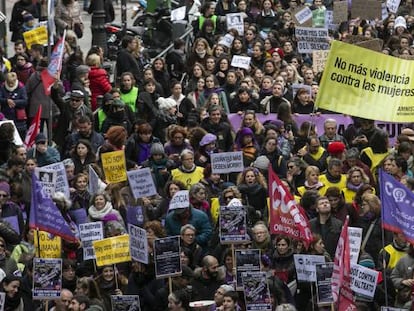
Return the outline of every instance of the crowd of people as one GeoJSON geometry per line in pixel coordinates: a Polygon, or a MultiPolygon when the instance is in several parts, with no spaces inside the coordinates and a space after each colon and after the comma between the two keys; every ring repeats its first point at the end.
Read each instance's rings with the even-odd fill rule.
{"type": "MultiPolygon", "coordinates": [[[[321,73],[313,71],[311,55],[298,53],[294,32],[296,24],[293,16],[300,6],[309,6],[312,11],[314,27],[324,27],[324,13],[334,7],[331,0],[256,0],[185,1],[187,17],[194,30],[194,42],[189,48],[182,39],[177,39],[165,58],[158,57],[150,62],[139,38],[125,36],[116,63],[116,79],[112,84],[103,66],[105,48],[97,46],[83,52],[78,43],[83,31],[82,10],[77,0],[59,0],[56,6],[55,20],[57,37],[66,31],[62,72],[52,87],[50,96],[46,95],[41,73],[49,64],[43,45],[33,44],[27,49],[22,34],[47,17],[45,2],[19,0],[14,5],[10,25],[15,54],[7,59],[1,50],[0,100],[2,120],[11,120],[0,125],[0,291],[6,293],[4,310],[41,310],[46,308],[44,301],[32,300],[33,259],[36,255],[34,232],[28,225],[32,190],[32,177],[36,168],[60,162],[64,165],[69,186],[70,198],[58,192],[51,197],[74,234],[78,231],[72,211],[85,210],[88,222],[103,221],[105,238],[127,233],[129,209],[134,209],[139,226],[147,231],[150,263],[131,262],[94,268],[93,260],[83,260],[82,243],[62,240],[62,289],[59,297],[48,305],[54,310],[111,310],[111,295],[139,295],[141,311],[188,310],[190,301],[210,300],[215,302],[205,310],[245,310],[244,293],[235,291],[235,259],[230,245],[219,244],[219,207],[237,198],[246,212],[249,240],[235,247],[261,249],[261,269],[266,272],[273,310],[314,310],[318,308],[310,283],[297,282],[293,254],[324,255],[326,262],[332,262],[345,218],[349,215],[349,225],[364,229],[358,264],[382,272],[374,298],[356,296],[357,310],[378,310],[383,305],[411,308],[412,299],[414,248],[401,233],[382,232],[378,177],[379,168],[414,190],[414,125],[406,124],[391,147],[387,132],[376,127],[374,121],[357,114],[349,126],[340,132],[334,111],[318,110],[315,104],[321,73]],[[268,176],[271,167],[305,211],[314,236],[308,249],[302,241],[269,231],[268,176]],[[104,153],[124,150],[127,171],[150,167],[157,195],[135,199],[127,181],[106,184],[100,156],[104,153]],[[182,274],[172,278],[172,293],[166,279],[156,279],[152,247],[155,239],[180,235],[182,274]],[[212,171],[211,154],[242,151],[244,168],[242,172],[221,175],[212,171]],[[14,144],[15,132],[23,139],[41,106],[41,130],[31,147],[14,144]],[[169,202],[179,190],[189,190],[190,202],[189,207],[169,210],[169,202]],[[228,13],[243,13],[244,35],[225,26],[228,13]],[[94,194],[88,192],[90,165],[102,180],[94,194]],[[248,69],[231,67],[233,56],[248,56],[252,58],[248,69]],[[314,117],[326,114],[323,128],[315,128],[314,117]],[[298,114],[307,115],[307,120],[299,124],[295,118],[298,114]],[[221,39],[230,34],[233,42],[228,47],[221,39]],[[235,115],[242,121],[235,127],[230,117],[235,115]],[[17,216],[17,224],[13,227],[6,220],[17,216]],[[262,123],[260,116],[273,115],[262,123]]],[[[390,13],[386,19],[371,21],[353,17],[341,23],[330,35],[330,39],[357,41],[379,38],[384,42],[382,52],[395,57],[413,54],[413,14],[411,2],[402,0],[397,14],[390,13]]],[[[109,0],[104,4],[111,21],[114,13],[109,0]]]]}

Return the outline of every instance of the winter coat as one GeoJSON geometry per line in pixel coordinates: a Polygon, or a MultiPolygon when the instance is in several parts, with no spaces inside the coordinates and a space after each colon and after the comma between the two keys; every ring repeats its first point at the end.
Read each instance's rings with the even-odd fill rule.
{"type": "Polygon", "coordinates": [[[104,94],[109,92],[112,88],[107,73],[104,69],[96,67],[91,67],[89,72],[90,88],[92,94],[91,97],[91,105],[92,111],[95,111],[97,107],[97,97],[100,95],[104,95],[104,94]]]}
{"type": "Polygon", "coordinates": [[[17,78],[21,83],[26,84],[31,75],[35,72],[35,68],[33,67],[32,63],[28,62],[26,62],[26,64],[22,66],[15,66],[12,71],[17,73],[17,78]]]}
{"type": "Polygon", "coordinates": [[[62,0],[58,0],[56,7],[55,14],[56,34],[62,34],[65,29],[74,30],[74,24],[77,23],[83,24],[81,16],[81,9],[78,1],[74,1],[67,5],[63,5],[62,0]]]}
{"type": "Polygon", "coordinates": [[[217,136],[217,147],[220,152],[224,152],[231,151],[233,144],[233,138],[232,131],[231,127],[227,122],[221,121],[217,124],[211,123],[208,117],[201,122],[201,127],[205,129],[208,132],[213,134],[217,136]]]}
{"type": "MultiPolygon", "coordinates": [[[[136,163],[138,164],[142,164],[139,160],[142,149],[141,144],[143,144],[139,139],[139,134],[135,133],[134,132],[128,139],[126,143],[125,152],[125,157],[127,161],[131,161],[136,163]]],[[[158,143],[161,141],[157,138],[152,136],[150,143],[148,144],[151,145],[154,143],[158,143]]],[[[148,159],[150,154],[148,152],[148,156],[144,161],[148,159]]],[[[148,151],[151,147],[149,146],[148,151]]]]}
{"type": "MultiPolygon", "coordinates": [[[[1,111],[5,116],[9,120],[13,120],[17,127],[19,128],[18,123],[17,125],[16,109],[25,109],[27,105],[27,97],[26,90],[23,84],[18,83],[17,87],[11,91],[7,89],[4,84],[0,89],[0,99],[1,111]],[[14,108],[10,108],[7,103],[7,99],[12,99],[16,105],[14,108]]],[[[21,122],[26,123],[26,121],[21,120],[21,122]]]]}
{"type": "Polygon", "coordinates": [[[25,11],[33,15],[34,18],[38,18],[40,13],[39,2],[35,3],[31,1],[20,0],[15,3],[12,10],[10,23],[9,24],[9,29],[12,33],[11,42],[15,42],[20,39],[23,40],[22,31],[22,27],[24,22],[23,13],[25,11]]]}
{"type": "Polygon", "coordinates": [[[196,301],[199,300],[213,300],[215,292],[224,282],[225,278],[225,274],[222,269],[218,269],[218,274],[216,278],[205,279],[202,275],[202,268],[197,268],[194,272],[194,278],[191,283],[192,287],[192,299],[196,301]]]}
{"type": "Polygon", "coordinates": [[[28,95],[28,106],[29,104],[28,113],[28,117],[33,118],[36,114],[39,106],[43,106],[42,107],[41,119],[49,119],[50,112],[54,103],[51,97],[46,95],[44,91],[43,81],[41,80],[40,71],[36,71],[29,79],[25,85],[26,91],[28,95]]]}
{"type": "Polygon", "coordinates": [[[190,214],[189,218],[186,223],[182,223],[179,218],[175,214],[175,212],[171,212],[167,215],[166,219],[165,224],[166,231],[168,236],[180,235],[180,230],[183,225],[188,223],[193,225],[196,229],[196,242],[204,249],[207,245],[212,233],[212,228],[209,220],[207,214],[190,206],[190,214]]]}
{"type": "Polygon", "coordinates": [[[312,232],[320,234],[325,245],[326,250],[332,258],[334,258],[337,245],[341,233],[343,222],[338,219],[332,216],[330,216],[325,225],[325,230],[322,230],[322,226],[319,221],[319,217],[314,218],[310,220],[310,225],[312,232]]]}

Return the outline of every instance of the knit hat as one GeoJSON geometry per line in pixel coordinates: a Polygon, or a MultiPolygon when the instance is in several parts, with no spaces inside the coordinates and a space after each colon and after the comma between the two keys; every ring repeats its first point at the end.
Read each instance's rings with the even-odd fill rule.
{"type": "Polygon", "coordinates": [[[255,161],[252,164],[252,166],[258,169],[263,170],[268,170],[268,166],[270,162],[269,158],[267,156],[263,155],[258,157],[257,157],[255,161]]]}
{"type": "Polygon", "coordinates": [[[340,154],[344,152],[345,150],[345,144],[341,142],[337,141],[333,141],[335,142],[330,142],[328,146],[327,150],[329,154],[340,154]]]}
{"type": "Polygon", "coordinates": [[[199,144],[200,146],[204,146],[214,142],[217,140],[217,136],[213,134],[209,133],[208,133],[204,135],[199,144]]]}
{"type": "Polygon", "coordinates": [[[245,127],[241,129],[239,133],[240,137],[248,136],[248,135],[252,136],[254,135],[253,131],[249,128],[247,127],[245,127]]]}
{"type": "Polygon", "coordinates": [[[284,122],[280,120],[276,119],[277,120],[273,120],[266,122],[265,121],[265,125],[269,125],[267,124],[274,126],[278,132],[283,126],[284,128],[284,122]]]}
{"type": "Polygon", "coordinates": [[[124,127],[120,126],[112,126],[106,133],[106,139],[113,145],[119,148],[123,146],[127,138],[127,132],[124,127]]]}
{"type": "Polygon", "coordinates": [[[76,69],[76,75],[78,76],[84,74],[89,73],[90,69],[89,66],[83,65],[79,65],[76,69]]]}
{"type": "Polygon", "coordinates": [[[226,284],[224,284],[219,287],[220,288],[224,290],[224,293],[231,292],[229,291],[234,291],[234,287],[230,285],[226,284]]]}
{"type": "Polygon", "coordinates": [[[84,93],[80,90],[72,90],[70,94],[70,97],[73,98],[84,98],[84,93]]]}
{"type": "Polygon", "coordinates": [[[0,183],[0,191],[2,191],[6,193],[8,195],[10,195],[10,186],[7,182],[3,181],[1,182],[0,183]]]}
{"type": "Polygon", "coordinates": [[[153,155],[165,155],[165,151],[163,145],[160,143],[153,143],[150,149],[150,154],[153,155]]]}
{"type": "Polygon", "coordinates": [[[36,136],[35,141],[35,143],[46,142],[47,140],[46,136],[42,133],[40,133],[36,136]]]}
{"type": "Polygon", "coordinates": [[[407,26],[405,18],[402,16],[398,16],[395,20],[394,25],[394,29],[396,29],[398,27],[404,27],[402,28],[407,29],[407,26]]]}
{"type": "Polygon", "coordinates": [[[23,20],[24,22],[28,22],[29,21],[34,20],[34,18],[32,14],[28,13],[26,13],[25,15],[24,13],[23,20]]]}
{"type": "Polygon", "coordinates": [[[284,58],[284,53],[282,49],[280,48],[276,48],[275,47],[274,52],[277,52],[282,59],[284,58]]]}
{"type": "Polygon", "coordinates": [[[177,106],[177,104],[174,99],[170,98],[166,98],[160,97],[157,101],[159,105],[159,109],[161,110],[165,110],[166,111],[172,108],[177,106]]]}

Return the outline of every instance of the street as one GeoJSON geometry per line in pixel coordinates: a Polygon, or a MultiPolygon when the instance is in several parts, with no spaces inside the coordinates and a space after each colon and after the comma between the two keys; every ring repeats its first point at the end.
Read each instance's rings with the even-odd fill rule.
{"type": "MultiPolygon", "coordinates": [[[[91,18],[93,16],[84,11],[83,10],[82,15],[83,22],[85,26],[84,29],[84,34],[82,38],[78,40],[80,46],[85,55],[90,48],[92,40],[92,35],[90,25],[91,27],[91,18]]],[[[7,31],[9,28],[9,23],[13,6],[16,1],[10,0],[6,0],[7,31]]],[[[121,22],[121,4],[120,6],[121,1],[119,0],[117,5],[114,1],[115,17],[115,22],[121,22]]],[[[10,32],[8,30],[7,39],[8,37],[7,48],[7,53],[8,57],[14,56],[14,51],[13,44],[10,40],[11,36],[10,32]]],[[[135,4],[131,2],[127,4],[127,21],[128,25],[131,25],[133,20],[130,19],[130,14],[135,4]]],[[[83,8],[83,3],[80,1],[80,7],[83,8]]]]}

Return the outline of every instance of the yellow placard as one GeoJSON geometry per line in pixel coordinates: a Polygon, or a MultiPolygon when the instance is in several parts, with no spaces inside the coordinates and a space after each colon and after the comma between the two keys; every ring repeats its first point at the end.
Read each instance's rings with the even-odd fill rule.
{"type": "Polygon", "coordinates": [[[320,108],[369,119],[390,122],[412,122],[414,118],[414,79],[412,75],[414,71],[414,62],[390,56],[363,48],[338,41],[333,41],[322,78],[316,104],[320,108]]]}
{"type": "Polygon", "coordinates": [[[24,40],[28,48],[30,49],[32,44],[39,44],[44,45],[48,43],[47,29],[44,25],[36,28],[32,30],[24,32],[23,34],[24,40]]]}
{"type": "Polygon", "coordinates": [[[126,164],[124,151],[120,150],[106,153],[102,153],[101,156],[102,164],[105,176],[106,182],[111,183],[115,183],[122,182],[127,180],[126,164]]]}
{"type": "MultiPolygon", "coordinates": [[[[39,231],[40,256],[40,258],[60,258],[62,257],[61,250],[62,252],[61,242],[61,238],[58,236],[53,236],[49,233],[44,231],[39,231]]],[[[38,244],[37,231],[34,231],[34,244],[36,251],[36,257],[39,257],[38,252],[38,244]]]]}
{"type": "Polygon", "coordinates": [[[96,262],[97,266],[109,265],[124,262],[131,261],[130,248],[129,235],[123,235],[119,236],[108,238],[102,240],[92,241],[95,252],[96,256],[96,262]]]}

